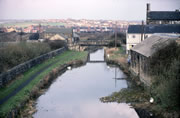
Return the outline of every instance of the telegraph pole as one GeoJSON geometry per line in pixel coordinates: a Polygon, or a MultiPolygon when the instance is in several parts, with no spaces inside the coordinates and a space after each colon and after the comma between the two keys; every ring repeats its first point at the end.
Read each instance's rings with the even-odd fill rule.
{"type": "Polygon", "coordinates": [[[115,49],[117,46],[117,22],[116,20],[115,27],[115,49]]]}
{"type": "Polygon", "coordinates": [[[22,41],[22,38],[23,32],[21,27],[20,37],[20,41],[22,41]]]}

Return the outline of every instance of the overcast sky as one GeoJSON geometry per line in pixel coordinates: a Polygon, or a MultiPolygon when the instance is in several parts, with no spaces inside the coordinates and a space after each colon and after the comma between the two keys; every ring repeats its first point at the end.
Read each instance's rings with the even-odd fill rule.
{"type": "Polygon", "coordinates": [[[180,8],[180,0],[0,0],[0,19],[64,19],[68,18],[81,19],[102,19],[109,20],[107,19],[118,20],[143,20],[145,19],[146,7],[146,3],[151,3],[151,10],[163,10],[167,11],[169,10],[173,11],[180,8]]]}

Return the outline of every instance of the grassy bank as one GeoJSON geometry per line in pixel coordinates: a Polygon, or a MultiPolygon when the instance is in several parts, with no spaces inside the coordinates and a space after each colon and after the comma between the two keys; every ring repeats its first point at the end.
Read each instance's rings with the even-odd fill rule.
{"type": "Polygon", "coordinates": [[[47,66],[47,65],[52,64],[46,69],[42,72],[37,75],[35,79],[33,79],[30,83],[14,96],[12,97],[6,102],[0,106],[0,116],[3,117],[13,109],[20,105],[20,104],[28,99],[30,95],[30,93],[40,82],[46,76],[55,68],[56,68],[68,63],[79,60],[85,60],[87,56],[87,52],[86,52],[67,51],[62,54],[46,61],[45,62],[34,67],[30,69],[30,70],[23,74],[18,78],[12,82],[7,86],[3,88],[0,89],[0,99],[6,96],[10,93],[16,88],[19,86],[29,78],[35,74],[40,70],[47,66]],[[53,63],[56,62],[58,63],[53,63]]]}
{"type": "Polygon", "coordinates": [[[106,59],[107,63],[109,63],[113,62],[114,64],[114,62],[121,66],[123,70],[124,69],[127,68],[128,64],[127,66],[127,56],[125,51],[126,50],[122,48],[124,47],[119,47],[117,48],[106,48],[105,51],[106,55],[106,59]]]}

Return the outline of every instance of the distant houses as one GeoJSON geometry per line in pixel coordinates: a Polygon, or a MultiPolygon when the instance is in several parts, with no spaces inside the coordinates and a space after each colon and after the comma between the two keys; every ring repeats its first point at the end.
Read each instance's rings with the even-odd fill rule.
{"type": "Polygon", "coordinates": [[[6,28],[1,28],[0,26],[0,33],[2,33],[7,32],[6,28]]]}
{"type": "Polygon", "coordinates": [[[76,43],[80,41],[80,37],[77,33],[73,32],[73,41],[72,42],[76,43]]]}
{"type": "Polygon", "coordinates": [[[47,28],[42,34],[41,32],[41,38],[45,39],[54,40],[63,40],[67,42],[72,40],[72,28],[60,28],[55,27],[51,28],[47,28]]]}

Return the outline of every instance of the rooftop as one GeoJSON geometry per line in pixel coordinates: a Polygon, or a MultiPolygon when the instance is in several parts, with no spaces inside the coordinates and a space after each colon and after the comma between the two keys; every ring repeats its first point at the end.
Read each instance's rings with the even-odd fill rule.
{"type": "Polygon", "coordinates": [[[158,49],[162,48],[166,46],[172,42],[174,40],[179,38],[175,37],[167,36],[154,35],[146,39],[132,48],[131,50],[136,52],[140,54],[146,56],[144,57],[149,57],[153,55],[157,50],[158,49]]]}
{"type": "Polygon", "coordinates": [[[148,14],[148,19],[153,20],[169,20],[180,21],[180,12],[178,11],[150,11],[148,14]]]}
{"type": "Polygon", "coordinates": [[[49,28],[45,30],[45,33],[57,33],[70,34],[72,33],[72,28],[49,28]]]}
{"type": "MultiPolygon", "coordinates": [[[[144,25],[144,33],[150,33],[148,34],[159,33],[180,33],[180,24],[163,24],[159,25],[144,25]]],[[[142,33],[142,25],[129,25],[128,29],[128,33],[142,33]]]]}

